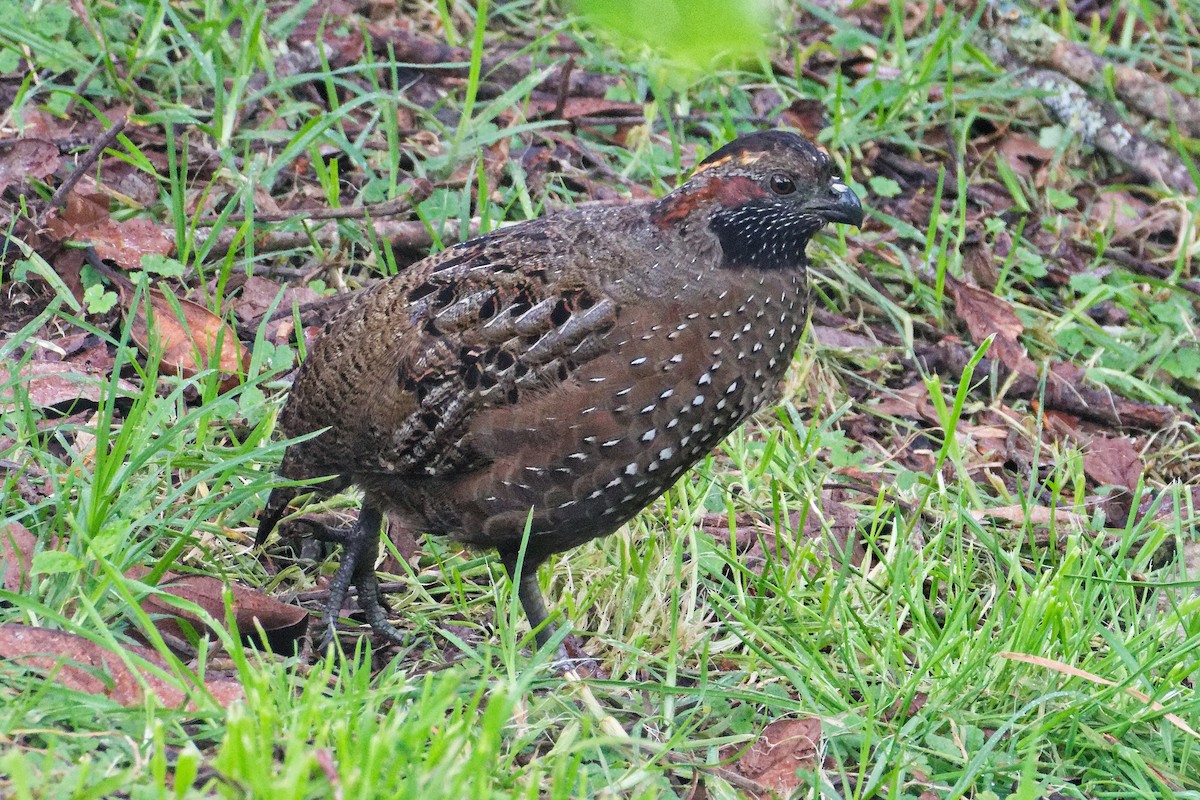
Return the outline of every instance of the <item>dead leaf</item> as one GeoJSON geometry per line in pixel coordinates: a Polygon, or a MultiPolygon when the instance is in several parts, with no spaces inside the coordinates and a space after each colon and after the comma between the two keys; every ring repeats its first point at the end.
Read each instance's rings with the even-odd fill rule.
{"type": "Polygon", "coordinates": [[[1140,456],[1139,449],[1133,440],[1125,437],[1112,437],[1102,435],[1094,437],[1088,445],[1083,460],[1084,472],[1099,484],[1122,487],[1131,490],[1136,487],[1144,470],[1144,464],[1140,456]]]}
{"type": "MultiPolygon", "coordinates": [[[[89,334],[82,342],[80,346],[74,349],[68,349],[68,354],[63,363],[69,364],[85,374],[106,374],[111,373],[115,366],[114,356],[110,351],[107,342],[89,334]]],[[[123,394],[126,388],[120,381],[117,385],[123,394]]]]}
{"type": "MultiPolygon", "coordinates": [[[[0,477],[10,487],[11,497],[21,497],[28,505],[41,506],[46,499],[54,494],[57,488],[55,479],[51,477],[46,469],[32,460],[17,461],[6,458],[0,458],[0,477]]],[[[7,445],[11,445],[12,438],[0,436],[0,451],[5,450],[7,445]]]]}
{"type": "Polygon", "coordinates": [[[785,797],[800,785],[797,770],[814,770],[818,762],[818,751],[822,734],[820,719],[810,718],[778,720],[767,725],[757,740],[733,765],[739,773],[768,790],[774,791],[785,797]]]}
{"type": "Polygon", "coordinates": [[[1003,299],[992,293],[963,282],[948,274],[945,278],[946,291],[954,301],[957,315],[962,319],[976,344],[983,342],[989,336],[996,335],[989,355],[997,357],[1009,369],[1024,375],[1037,376],[1037,368],[1029,358],[1023,346],[1016,339],[1023,331],[1023,326],[1010,305],[1003,299]]]}
{"type": "MultiPolygon", "coordinates": [[[[81,411],[81,404],[95,408],[101,402],[110,384],[107,376],[83,371],[73,364],[64,362],[30,361],[23,365],[17,375],[13,376],[11,366],[0,364],[0,411],[9,411],[18,407],[15,394],[6,392],[4,387],[11,382],[23,384],[33,408],[52,409],[63,415],[81,411]]],[[[130,382],[118,378],[117,388],[120,396],[133,397],[137,390],[130,382]]]]}
{"type": "MultiPolygon", "coordinates": [[[[252,588],[234,583],[228,585],[232,596],[231,607],[236,632],[244,638],[257,639],[259,625],[267,636],[268,643],[273,650],[282,650],[299,639],[307,628],[308,612],[302,608],[280,602],[252,588]]],[[[159,580],[157,588],[168,594],[197,605],[216,621],[224,622],[226,618],[224,594],[227,583],[212,576],[189,575],[167,572],[159,580]]],[[[187,640],[178,620],[184,620],[197,628],[208,628],[202,617],[155,595],[149,595],[140,604],[148,614],[156,615],[155,624],[168,639],[187,640]]],[[[140,578],[150,571],[140,566],[128,572],[131,577],[140,578]]]]}
{"type": "Polygon", "coordinates": [[[227,391],[238,384],[244,365],[249,363],[249,353],[236,334],[223,320],[201,305],[178,298],[179,314],[163,292],[151,286],[147,291],[153,315],[153,335],[148,325],[144,301],[131,310],[135,294],[131,287],[122,287],[120,293],[126,315],[133,314],[130,336],[145,355],[153,355],[157,344],[161,366],[190,378],[210,366],[219,341],[221,349],[215,367],[223,376],[221,391],[227,391]]]}
{"type": "Polygon", "coordinates": [[[924,382],[918,381],[900,390],[892,392],[876,403],[871,403],[864,406],[872,415],[898,417],[923,420],[930,423],[939,424],[937,411],[929,397],[928,388],[924,382]]]}
{"type": "MultiPolygon", "coordinates": [[[[838,563],[847,562],[854,567],[860,564],[866,552],[860,537],[856,536],[858,513],[840,500],[845,494],[845,490],[822,490],[820,504],[811,506],[801,522],[802,514],[798,511],[789,514],[788,525],[798,540],[808,540],[819,554],[838,563]]],[[[701,520],[701,528],[712,536],[717,543],[728,547],[731,542],[741,562],[760,574],[767,561],[767,552],[773,558],[786,563],[789,551],[779,547],[775,530],[766,517],[750,512],[742,512],[735,515],[732,532],[727,513],[706,513],[701,520]]],[[[814,575],[817,566],[812,564],[807,570],[814,575]]]]}
{"type": "Polygon", "coordinates": [[[124,103],[107,108],[98,108],[99,114],[79,116],[75,115],[61,116],[41,108],[35,108],[27,105],[20,110],[20,122],[25,138],[39,138],[52,141],[59,140],[66,140],[75,144],[86,144],[96,140],[117,121],[128,117],[132,107],[124,103]]]}
{"type": "Polygon", "coordinates": [[[917,691],[908,702],[904,703],[904,698],[897,698],[891,707],[881,715],[885,723],[898,717],[902,720],[908,720],[924,707],[928,701],[927,693],[917,691]]]}
{"type": "Polygon", "coordinates": [[[1086,220],[1080,223],[1086,230],[1080,232],[1085,236],[1090,238],[1096,230],[1107,230],[1111,227],[1114,240],[1126,240],[1136,237],[1150,235],[1154,232],[1144,230],[1151,207],[1147,202],[1125,190],[1100,192],[1086,210],[1086,220]]]}
{"type": "MultiPolygon", "coordinates": [[[[564,100],[559,118],[570,121],[582,118],[611,117],[641,117],[645,110],[637,103],[592,97],[569,97],[564,100]]],[[[550,115],[557,106],[557,98],[531,99],[529,117],[534,119],[550,115]]]]}
{"type": "Polygon", "coordinates": [[[82,280],[82,269],[84,261],[84,254],[81,249],[72,249],[60,250],[59,256],[53,260],[53,268],[66,285],[78,303],[83,306],[85,298],[85,290],[82,280]]]}
{"type": "Polygon", "coordinates": [[[46,228],[56,239],[90,243],[102,259],[109,260],[128,270],[140,269],[142,257],[147,254],[168,255],[174,251],[173,237],[165,228],[144,217],[121,221],[112,220],[109,210],[109,197],[96,189],[90,190],[76,189],[68,194],[66,206],[48,218],[46,228]]]}
{"type": "Polygon", "coordinates": [[[978,521],[989,518],[1006,520],[1015,524],[1049,525],[1054,524],[1061,526],[1067,524],[1083,529],[1089,526],[1090,520],[1087,516],[1063,509],[1053,509],[1042,506],[1034,506],[1027,509],[1019,505],[1010,505],[1001,507],[971,510],[971,516],[978,521]]]}
{"type": "Polygon", "coordinates": [[[813,323],[812,330],[815,341],[822,347],[844,349],[879,349],[881,346],[879,342],[868,337],[849,331],[813,323]]]}
{"type": "Polygon", "coordinates": [[[116,156],[102,157],[97,165],[98,185],[110,196],[131,206],[139,205],[143,207],[152,205],[160,199],[159,186],[155,178],[153,169],[158,167],[160,174],[166,172],[169,168],[164,154],[147,148],[142,148],[141,153],[148,158],[152,166],[136,165],[116,156]],[[163,164],[155,163],[161,159],[163,164]]]}
{"type": "Polygon", "coordinates": [[[320,299],[320,295],[307,286],[281,286],[276,282],[260,276],[246,277],[237,287],[239,291],[233,300],[234,312],[240,323],[249,324],[261,319],[270,309],[282,292],[279,302],[275,307],[276,311],[289,311],[295,305],[303,305],[320,299]]]}
{"type": "Polygon", "coordinates": [[[1002,138],[997,148],[997,152],[1008,164],[1015,174],[1024,177],[1029,177],[1050,161],[1054,154],[1052,150],[1042,147],[1030,137],[1011,131],[1002,138]]]}
{"type": "Polygon", "coordinates": [[[1004,239],[1008,234],[1002,230],[997,236],[997,241],[989,243],[980,239],[970,243],[964,243],[962,247],[962,267],[964,275],[985,291],[993,292],[997,284],[998,274],[996,263],[998,256],[1002,263],[1004,257],[995,251],[1005,243],[1004,239]]]}
{"type": "MultiPolygon", "coordinates": [[[[492,145],[484,147],[481,153],[487,185],[493,187],[498,185],[502,180],[509,163],[509,141],[506,137],[492,145]]],[[[447,180],[453,185],[469,184],[475,179],[477,166],[474,161],[469,160],[461,163],[447,180]]]]}
{"type": "Polygon", "coordinates": [[[994,425],[976,425],[960,422],[956,430],[957,438],[970,444],[976,452],[986,456],[1007,457],[1009,450],[1010,430],[1006,427],[994,425]]]}
{"type": "MultiPolygon", "coordinates": [[[[341,0],[327,0],[311,7],[304,17],[288,35],[288,43],[293,54],[304,54],[317,48],[313,46],[319,42],[332,69],[348,64],[359,63],[366,44],[358,25],[348,25],[345,33],[341,33],[342,26],[331,24],[336,20],[354,19],[363,7],[341,0]]],[[[295,69],[281,71],[277,65],[275,71],[283,76],[295,74],[295,69]]],[[[312,72],[319,66],[310,66],[301,71],[312,72]]]]}
{"type": "MultiPolygon", "coordinates": [[[[195,709],[195,704],[188,702],[187,693],[155,672],[139,665],[131,668],[119,654],[87,638],[62,631],[10,623],[0,624],[0,658],[44,674],[70,689],[94,695],[105,695],[121,705],[131,707],[143,705],[146,690],[167,707],[195,709]]],[[[208,676],[203,687],[223,706],[244,698],[244,690],[235,679],[208,676]]],[[[148,648],[132,645],[122,645],[125,652],[171,674],[172,670],[158,654],[148,648]]]]}
{"type": "MultiPolygon", "coordinates": [[[[398,553],[401,559],[410,564],[415,564],[421,553],[421,548],[413,532],[412,527],[403,523],[397,515],[388,514],[385,530],[392,544],[398,553]]],[[[384,556],[379,565],[378,571],[382,573],[403,574],[403,569],[392,552],[391,548],[386,548],[384,556]]]]}
{"type": "Polygon", "coordinates": [[[807,98],[802,98],[795,101],[779,115],[778,121],[781,125],[794,128],[798,130],[810,139],[816,140],[818,135],[829,126],[828,115],[825,104],[818,100],[807,98]]]}
{"type": "Polygon", "coordinates": [[[2,565],[2,585],[4,590],[15,593],[24,592],[31,584],[29,575],[36,546],[36,539],[32,533],[20,523],[10,522],[0,528],[0,565],[2,565]]]}
{"type": "Polygon", "coordinates": [[[58,147],[51,142],[39,139],[26,138],[13,141],[6,147],[0,147],[0,194],[11,185],[18,185],[30,179],[42,180],[55,172],[61,162],[58,147]]]}

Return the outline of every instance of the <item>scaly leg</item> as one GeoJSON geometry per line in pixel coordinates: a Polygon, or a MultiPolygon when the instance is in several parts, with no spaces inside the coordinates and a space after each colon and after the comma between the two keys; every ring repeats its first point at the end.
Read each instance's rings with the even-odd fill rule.
{"type": "Polygon", "coordinates": [[[535,639],[539,647],[544,647],[554,634],[555,626],[546,623],[549,615],[538,583],[537,572],[538,564],[527,557],[522,567],[521,575],[517,576],[517,563],[519,551],[501,550],[499,554],[509,576],[516,588],[518,597],[531,627],[535,632],[535,639]]]}
{"type": "Polygon", "coordinates": [[[323,625],[324,633],[321,645],[322,650],[327,649],[336,639],[336,623],[351,583],[357,587],[359,607],[363,610],[372,629],[389,641],[402,643],[405,637],[387,622],[387,611],[381,601],[374,565],[378,554],[380,532],[383,518],[381,512],[373,506],[363,503],[357,523],[343,541],[343,553],[337,570],[330,584],[330,597],[326,607],[323,625]]]}
{"type": "MultiPolygon", "coordinates": [[[[541,562],[532,560],[527,556],[519,579],[516,574],[516,564],[519,551],[500,550],[499,554],[509,576],[516,586],[518,598],[533,630],[538,647],[544,647],[555,634],[556,626],[547,623],[548,613],[537,578],[537,568],[541,562]]],[[[606,680],[608,676],[598,663],[585,652],[578,638],[573,634],[569,634],[563,640],[558,650],[554,668],[561,672],[574,671],[578,676],[606,680]]]]}
{"type": "Polygon", "coordinates": [[[516,586],[518,599],[534,632],[533,636],[540,648],[544,648],[554,634],[554,625],[546,624],[546,620],[550,614],[546,609],[546,601],[541,595],[541,588],[538,584],[538,566],[527,558],[521,569],[521,576],[517,577],[517,552],[501,551],[500,558],[504,564],[504,568],[509,574],[509,578],[516,586]]]}

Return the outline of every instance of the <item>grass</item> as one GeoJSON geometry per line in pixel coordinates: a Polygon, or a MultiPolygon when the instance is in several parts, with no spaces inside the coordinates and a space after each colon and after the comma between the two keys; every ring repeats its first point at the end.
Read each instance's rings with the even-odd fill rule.
{"type": "MultiPolygon", "coordinates": [[[[354,59],[289,43],[311,5],[275,11],[253,2],[90,5],[84,19],[54,0],[20,9],[0,4],[14,25],[0,34],[6,134],[44,110],[97,126],[101,111],[128,104],[135,118],[109,154],[128,165],[149,191],[109,193],[114,219],[151,218],[172,232],[177,246],[167,286],[231,320],[246,273],[326,291],[397,271],[421,253],[393,253],[363,220],[335,221],[336,240],[300,220],[271,224],[255,218],[272,207],[350,206],[393,198],[411,174],[436,182],[417,214],[436,243],[590,199],[576,175],[530,173],[519,156],[546,131],[575,139],[554,121],[517,116],[569,38],[579,72],[618,75],[606,98],[640,104],[647,119],[617,144],[609,127],[577,134],[610,168],[596,184],[667,191],[707,149],[755,126],[768,92],[775,108],[814,100],[827,119],[822,141],[859,188],[876,222],[860,233],[835,232],[811,246],[816,324],[800,348],[780,406],[734,435],[619,534],[563,555],[541,574],[550,601],[584,633],[611,680],[567,683],[537,651],[496,561],[433,541],[400,569],[391,605],[411,644],[395,653],[358,650],[317,662],[247,647],[222,619],[190,660],[178,658],[137,603],[166,569],[237,579],[288,600],[333,566],[302,561],[267,576],[252,547],[254,525],[285,444],[271,439],[286,375],[304,354],[303,335],[278,342],[264,323],[243,340],[252,355],[244,382],[226,392],[212,370],[183,379],[137,349],[119,309],[71,298],[54,256],[30,255],[4,265],[3,363],[42,359],[82,332],[114,360],[98,377],[95,407],[64,417],[42,407],[15,371],[0,374],[0,396],[14,398],[0,420],[0,514],[39,537],[31,588],[0,591],[0,620],[65,630],[120,651],[139,636],[166,658],[165,679],[188,689],[191,709],[167,708],[152,695],[130,707],[0,661],[0,795],[8,797],[687,797],[698,778],[710,797],[749,797],[743,752],[776,720],[815,718],[822,735],[788,783],[801,798],[1200,798],[1197,701],[1196,476],[1200,471],[1196,327],[1196,199],[1142,186],[1135,196],[1176,223],[1170,242],[1090,213],[1100,196],[1129,197],[1128,174],[1069,135],[979,47],[979,16],[890,2],[840,12],[796,2],[796,49],[742,68],[675,76],[660,53],[619,51],[541,0],[420,2],[404,6],[415,26],[466,52],[463,77],[437,98],[413,99],[420,68],[369,47],[354,59]],[[973,377],[914,373],[911,355],[949,334],[969,339],[947,291],[947,276],[987,283],[1014,308],[1031,359],[1081,366],[1085,384],[1172,409],[1167,424],[1135,435],[1146,468],[1126,504],[1110,503],[1085,465],[1086,436],[1125,433],[1068,419],[1043,403],[1004,395],[1012,382],[979,361],[973,377]],[[1017,134],[1047,150],[1037,173],[979,153],[982,141],[1017,134]],[[721,529],[749,511],[774,531],[774,545],[752,560],[721,529]],[[937,182],[904,187],[877,166],[880,147],[931,165],[937,182]],[[498,85],[483,67],[494,52],[535,65],[525,78],[498,85]],[[246,698],[226,706],[194,684],[204,674],[236,677],[246,698]],[[876,406],[912,387],[927,394],[931,420],[876,406]],[[996,212],[969,201],[968,187],[1000,186],[1012,208],[996,212]],[[1120,251],[1165,267],[1165,278],[1139,274],[1103,254],[1120,251]],[[261,248],[264,234],[303,232],[307,243],[281,251],[261,248]],[[1084,242],[1095,255],[1074,266],[1060,242],[1084,242]]],[[[1159,65],[1184,95],[1200,96],[1200,80],[1178,63],[1200,45],[1174,4],[1149,2],[1089,23],[1056,8],[1041,20],[1111,58],[1159,65]]],[[[1145,129],[1194,166],[1198,142],[1150,123],[1145,129]]],[[[56,185],[33,180],[12,219],[48,200],[56,185]]],[[[351,15],[321,23],[330,43],[363,28],[351,15]]],[[[85,267],[92,302],[109,290],[85,267]]]]}

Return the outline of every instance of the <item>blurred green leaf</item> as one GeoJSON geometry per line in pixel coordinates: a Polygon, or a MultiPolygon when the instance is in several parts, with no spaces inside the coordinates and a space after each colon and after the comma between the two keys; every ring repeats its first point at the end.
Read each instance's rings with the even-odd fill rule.
{"type": "Polygon", "coordinates": [[[182,277],[186,271],[185,266],[177,260],[155,253],[147,253],[142,256],[141,265],[144,270],[160,277],[182,277]]]}
{"type": "Polygon", "coordinates": [[[770,0],[576,0],[577,9],[590,24],[609,31],[626,40],[647,45],[672,62],[697,69],[709,68],[722,61],[734,60],[765,51],[773,4],[770,0]]]}
{"type": "Polygon", "coordinates": [[[37,552],[33,559],[31,573],[38,575],[75,572],[82,569],[83,563],[78,557],[62,551],[52,550],[37,552]]]}
{"type": "Polygon", "coordinates": [[[1069,193],[1050,186],[1047,190],[1047,197],[1051,205],[1057,210],[1067,210],[1076,207],[1079,199],[1069,193]]]}
{"type": "Polygon", "coordinates": [[[901,187],[895,180],[881,176],[872,176],[868,182],[873,193],[882,198],[890,198],[898,196],[901,192],[901,187]]]}

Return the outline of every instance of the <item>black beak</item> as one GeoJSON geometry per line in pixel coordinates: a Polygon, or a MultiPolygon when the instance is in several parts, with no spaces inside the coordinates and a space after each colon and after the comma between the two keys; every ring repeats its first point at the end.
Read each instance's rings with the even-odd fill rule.
{"type": "Polygon", "coordinates": [[[855,192],[839,179],[834,179],[829,186],[829,193],[827,197],[815,199],[810,205],[810,209],[818,214],[829,223],[843,223],[861,227],[864,217],[863,210],[859,199],[855,192]]]}

